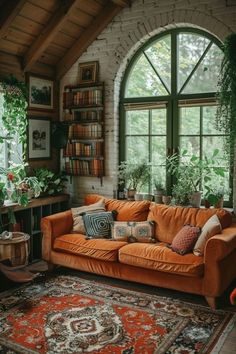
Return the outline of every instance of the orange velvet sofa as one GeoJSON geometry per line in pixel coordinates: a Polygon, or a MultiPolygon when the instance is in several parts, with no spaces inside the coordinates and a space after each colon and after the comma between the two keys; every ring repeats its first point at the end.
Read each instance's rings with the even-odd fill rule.
{"type": "MultiPolygon", "coordinates": [[[[42,250],[44,260],[53,265],[59,265],[79,270],[130,281],[138,282],[154,286],[162,287],[205,296],[208,303],[212,308],[216,308],[216,301],[230,284],[236,276],[236,223],[232,223],[232,215],[224,209],[208,209],[168,206],[145,201],[136,201],[130,202],[113,199],[105,198],[106,211],[117,210],[117,221],[141,221],[150,220],[155,221],[155,236],[158,243],[131,243],[101,239],[87,240],[84,235],[71,233],[73,222],[71,210],[66,211],[42,218],[41,227],[43,233],[42,250]],[[201,227],[213,214],[217,214],[220,220],[223,232],[212,237],[206,242],[204,256],[195,256],[192,252],[184,255],[179,255],[166,246],[172,242],[173,238],[185,223],[201,227]]],[[[94,203],[104,197],[92,194],[85,197],[85,205],[94,203]]]]}

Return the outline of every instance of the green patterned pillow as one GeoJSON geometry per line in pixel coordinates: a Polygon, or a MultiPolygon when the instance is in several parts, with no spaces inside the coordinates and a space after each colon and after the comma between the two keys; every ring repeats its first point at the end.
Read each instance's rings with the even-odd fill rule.
{"type": "Polygon", "coordinates": [[[111,238],[111,223],[114,222],[116,212],[110,211],[109,212],[91,213],[86,213],[82,215],[84,223],[86,234],[89,238],[111,238]]]}
{"type": "Polygon", "coordinates": [[[139,242],[147,243],[151,243],[156,242],[154,235],[154,222],[150,221],[134,222],[124,222],[114,221],[112,224],[112,239],[118,241],[139,242]]]}

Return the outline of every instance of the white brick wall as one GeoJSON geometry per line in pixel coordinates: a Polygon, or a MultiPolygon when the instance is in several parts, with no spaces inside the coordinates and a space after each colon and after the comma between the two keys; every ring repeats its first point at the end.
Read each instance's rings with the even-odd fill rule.
{"type": "Polygon", "coordinates": [[[156,34],[168,29],[178,26],[189,26],[201,28],[211,33],[222,40],[230,33],[235,30],[236,7],[226,7],[226,2],[221,0],[135,0],[130,8],[126,8],[121,11],[110,24],[98,37],[81,57],[78,62],[74,64],[61,81],[61,96],[62,94],[64,85],[77,83],[78,73],[78,63],[97,60],[100,66],[100,80],[105,82],[105,147],[106,151],[105,156],[106,159],[105,164],[106,175],[101,182],[99,178],[74,177],[73,182],[69,187],[74,203],[81,203],[85,194],[90,193],[97,193],[108,196],[112,196],[117,182],[116,175],[116,171],[118,163],[118,155],[119,111],[118,107],[119,103],[119,94],[121,81],[127,65],[130,59],[139,47],[148,39],[156,34]]]}

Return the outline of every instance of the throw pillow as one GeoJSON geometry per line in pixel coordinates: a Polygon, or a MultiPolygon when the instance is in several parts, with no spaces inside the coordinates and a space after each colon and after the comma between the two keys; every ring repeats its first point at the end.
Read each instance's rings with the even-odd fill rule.
{"type": "Polygon", "coordinates": [[[86,232],[86,235],[90,238],[111,238],[111,224],[114,220],[116,213],[109,211],[110,212],[90,213],[85,213],[82,215],[86,232]]]}
{"type": "Polygon", "coordinates": [[[112,223],[112,236],[113,240],[119,241],[138,242],[148,243],[152,242],[152,243],[156,241],[154,237],[154,222],[150,221],[136,222],[122,222],[116,221],[112,223]]]}
{"type": "Polygon", "coordinates": [[[82,214],[85,213],[89,212],[90,213],[94,213],[106,211],[105,206],[105,201],[106,200],[102,199],[97,202],[93,204],[85,206],[83,206],[75,208],[71,208],[73,220],[73,227],[72,232],[75,233],[86,234],[86,231],[84,225],[82,214]]]}
{"type": "Polygon", "coordinates": [[[192,251],[201,231],[199,227],[197,227],[189,225],[184,225],[181,230],[177,233],[172,242],[170,246],[171,249],[175,252],[182,255],[192,251]]]}
{"type": "Polygon", "coordinates": [[[193,252],[196,256],[203,256],[204,254],[204,250],[207,240],[211,237],[221,232],[222,229],[220,221],[217,215],[213,215],[213,216],[209,218],[202,228],[201,234],[200,235],[194,247],[193,252]]]}

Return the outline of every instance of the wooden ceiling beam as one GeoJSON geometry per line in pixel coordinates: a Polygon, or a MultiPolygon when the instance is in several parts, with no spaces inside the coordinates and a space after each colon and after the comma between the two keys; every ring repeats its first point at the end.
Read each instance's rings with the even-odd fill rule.
{"type": "Polygon", "coordinates": [[[48,23],[36,40],[27,52],[24,57],[23,64],[23,70],[26,71],[30,71],[30,70],[50,44],[58,33],[66,20],[68,19],[78,3],[78,0],[68,0],[63,2],[63,4],[59,5],[57,11],[53,14],[48,23]]]}
{"type": "Polygon", "coordinates": [[[8,0],[4,2],[0,8],[0,38],[3,38],[6,34],[12,22],[25,4],[26,0],[8,0]]]}
{"type": "Polygon", "coordinates": [[[112,20],[122,9],[122,7],[116,4],[115,5],[112,1],[107,3],[107,4],[101,11],[98,15],[87,28],[83,31],[81,35],[76,41],[74,45],[69,49],[65,55],[57,65],[57,78],[60,79],[70,68],[78,59],[89,46],[97,37],[102,31],[112,20]]]}

